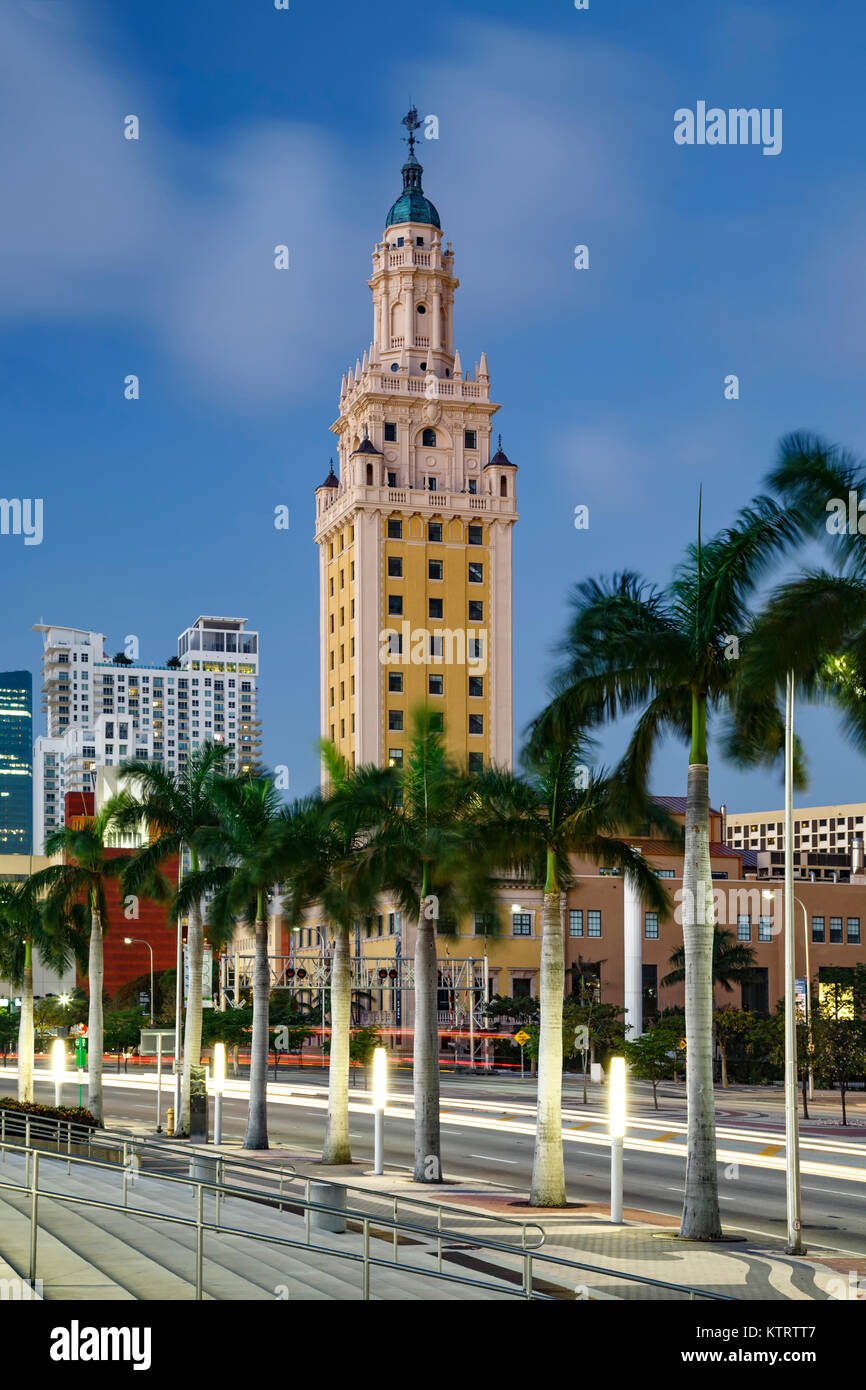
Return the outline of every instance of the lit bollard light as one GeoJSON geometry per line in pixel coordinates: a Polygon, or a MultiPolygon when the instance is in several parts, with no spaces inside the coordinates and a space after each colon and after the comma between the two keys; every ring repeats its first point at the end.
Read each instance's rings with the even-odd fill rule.
{"type": "Polygon", "coordinates": [[[610,1220],[612,1224],[622,1224],[623,1194],[623,1144],[626,1122],[626,1084],[625,1061],[624,1057],[612,1057],[610,1067],[609,1127],[611,1150],[611,1181],[610,1220]]]}
{"type": "Polygon", "coordinates": [[[377,1047],[373,1053],[373,1070],[372,1079],[374,1122],[374,1174],[381,1175],[384,1170],[384,1119],[387,1090],[387,1053],[385,1048],[377,1047]]]}
{"type": "Polygon", "coordinates": [[[214,1042],[214,1144],[222,1144],[222,1089],[225,1085],[225,1042],[214,1042]]]}
{"type": "Polygon", "coordinates": [[[60,1108],[62,1103],[62,1090],[65,1073],[65,1046],[63,1038],[55,1038],[52,1047],[52,1071],[55,1093],[55,1107],[60,1108]]]}

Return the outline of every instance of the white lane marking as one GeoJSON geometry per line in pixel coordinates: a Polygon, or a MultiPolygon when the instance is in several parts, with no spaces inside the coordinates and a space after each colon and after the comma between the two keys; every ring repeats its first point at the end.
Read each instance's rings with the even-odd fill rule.
{"type": "Polygon", "coordinates": [[[484,1161],[491,1161],[516,1165],[517,1161],[485,1155],[473,1154],[467,1155],[471,1158],[480,1159],[484,1161]]]}
{"type": "Polygon", "coordinates": [[[812,1191],[824,1195],[841,1195],[846,1197],[850,1197],[852,1193],[838,1190],[819,1188],[807,1185],[803,1185],[803,1190],[812,1191]]]}

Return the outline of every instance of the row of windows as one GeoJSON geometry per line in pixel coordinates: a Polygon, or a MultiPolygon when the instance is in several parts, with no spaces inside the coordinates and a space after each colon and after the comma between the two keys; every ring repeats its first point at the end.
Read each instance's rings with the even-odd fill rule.
{"type": "MultiPolygon", "coordinates": [[[[468,696],[472,698],[483,698],[484,692],[484,678],[480,676],[468,676],[468,696]]],[[[440,674],[429,674],[428,679],[428,691],[430,695],[442,696],[444,692],[444,676],[440,674]]],[[[402,693],[404,689],[404,678],[401,672],[388,672],[388,689],[390,693],[402,693]]],[[[354,677],[352,689],[354,690],[354,677]]]]}
{"type": "Polygon", "coordinates": [[[569,913],[569,937],[584,937],[584,916],[586,920],[586,936],[591,937],[602,937],[602,915],[600,910],[587,910],[585,914],[583,909],[571,909],[569,913]]]}
{"type": "MultiPolygon", "coordinates": [[[[843,918],[839,916],[830,916],[829,921],[829,944],[843,944],[843,918]]],[[[847,917],[846,927],[847,944],[859,945],[861,942],[860,917],[847,917]]],[[[825,917],[813,915],[812,920],[812,943],[823,943],[827,941],[825,917]]]]}
{"type": "MultiPolygon", "coordinates": [[[[468,771],[474,774],[481,773],[484,769],[483,754],[479,752],[468,752],[468,771]]],[[[388,760],[390,766],[403,766],[404,756],[402,748],[388,748],[388,760]]],[[[331,724],[331,739],[334,740],[334,726],[331,724]]]]}
{"type": "MultiPolygon", "coordinates": [[[[403,560],[400,556],[389,556],[387,560],[387,574],[389,579],[401,579],[404,577],[403,560]]],[[[428,564],[428,580],[435,582],[444,581],[444,565],[442,561],[437,559],[429,559],[428,564]]],[[[483,602],[472,600],[470,604],[469,619],[479,621],[483,619],[483,602]]],[[[392,611],[403,611],[396,609],[392,611]]]]}
{"type": "MultiPolygon", "coordinates": [[[[398,442],[397,423],[385,421],[384,426],[384,442],[398,442]]],[[[472,450],[477,449],[477,434],[475,430],[465,429],[464,434],[464,448],[472,450]]],[[[434,430],[428,428],[422,432],[422,447],[436,447],[436,435],[434,430]]]]}
{"type": "MultiPolygon", "coordinates": [[[[388,729],[392,732],[402,732],[404,728],[404,712],[399,709],[389,709],[388,714],[388,729]]],[[[468,734],[473,735],[484,735],[484,716],[480,714],[468,714],[468,734]]],[[[444,729],[444,714],[435,712],[430,715],[430,728],[441,733],[444,729]]]]}
{"type": "MultiPolygon", "coordinates": [[[[468,524],[467,529],[467,543],[471,545],[484,545],[483,526],[478,524],[468,524]]],[[[432,543],[443,543],[443,523],[431,521],[427,525],[427,540],[432,543]]],[[[389,518],[387,522],[387,535],[388,539],[398,540],[403,538],[403,521],[395,518],[389,518]]]]}

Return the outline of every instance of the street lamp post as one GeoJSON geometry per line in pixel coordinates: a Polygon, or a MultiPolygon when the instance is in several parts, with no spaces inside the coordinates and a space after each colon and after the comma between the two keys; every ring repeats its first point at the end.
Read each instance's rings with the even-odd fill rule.
{"type": "Polygon", "coordinates": [[[625,1085],[625,1059],[621,1057],[612,1057],[610,1063],[609,1129],[611,1152],[611,1179],[610,1220],[612,1224],[622,1224],[623,1192],[623,1154],[626,1114],[625,1085]]]}
{"type": "Polygon", "coordinates": [[[786,1182],[788,1238],[787,1253],[801,1255],[806,1253],[802,1240],[802,1208],[800,1178],[799,1137],[797,1101],[797,1044],[794,988],[795,984],[794,894],[793,881],[793,774],[794,672],[789,670],[787,674],[785,740],[785,890],[784,909],[785,931],[785,1102],[786,1142],[786,1182]]]}
{"type": "Polygon", "coordinates": [[[143,939],[138,938],[124,937],[124,944],[143,944],[147,946],[150,954],[150,993],[149,1002],[151,1027],[154,1023],[154,959],[152,945],[143,939]]]}
{"type": "MultiPolygon", "coordinates": [[[[812,1019],[809,928],[808,912],[805,905],[800,898],[795,895],[793,901],[803,911],[804,929],[805,976],[805,1021],[807,1026],[809,1053],[809,1062],[807,1070],[808,1082],[808,1098],[810,1102],[814,1097],[814,1075],[811,1063],[812,1043],[812,1019]]],[[[773,900],[775,896],[774,890],[763,889],[762,896],[765,900],[773,900]]]]}

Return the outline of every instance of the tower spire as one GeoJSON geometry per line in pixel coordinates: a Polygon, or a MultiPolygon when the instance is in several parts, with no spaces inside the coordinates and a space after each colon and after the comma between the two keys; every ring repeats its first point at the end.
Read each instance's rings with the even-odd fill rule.
{"type": "Polygon", "coordinates": [[[402,123],[407,129],[409,137],[405,137],[409,146],[409,156],[410,160],[414,160],[414,148],[416,140],[415,131],[419,129],[422,123],[419,119],[417,109],[413,104],[406,116],[403,118],[402,123]]]}

